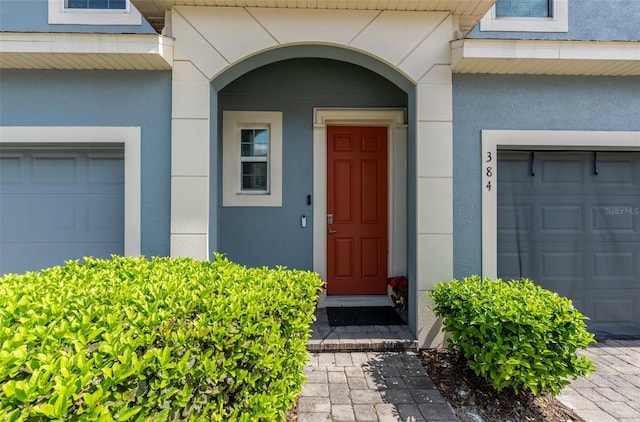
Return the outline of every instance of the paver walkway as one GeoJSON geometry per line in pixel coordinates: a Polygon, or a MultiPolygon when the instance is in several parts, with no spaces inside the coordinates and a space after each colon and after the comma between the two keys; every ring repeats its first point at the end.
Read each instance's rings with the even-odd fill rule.
{"type": "Polygon", "coordinates": [[[566,387],[557,398],[561,402],[575,411],[577,415],[587,422],[640,422],[640,340],[605,340],[588,348],[584,354],[594,361],[598,371],[588,377],[581,377],[572,382],[570,386],[566,387]]]}
{"type": "MultiPolygon", "coordinates": [[[[298,422],[333,421],[458,421],[454,412],[428,377],[415,352],[417,344],[407,326],[363,326],[329,327],[324,309],[318,309],[311,339],[308,344],[310,362],[305,369],[308,379],[299,398],[298,422]]],[[[557,399],[587,422],[640,422],[640,340],[605,340],[590,347],[584,353],[596,364],[597,372],[589,377],[580,377],[563,390],[557,399]]]]}
{"type": "Polygon", "coordinates": [[[401,352],[366,352],[310,353],[310,362],[305,369],[308,380],[304,385],[298,401],[298,422],[357,421],[458,421],[452,409],[428,377],[415,352],[405,351],[401,352]]]}

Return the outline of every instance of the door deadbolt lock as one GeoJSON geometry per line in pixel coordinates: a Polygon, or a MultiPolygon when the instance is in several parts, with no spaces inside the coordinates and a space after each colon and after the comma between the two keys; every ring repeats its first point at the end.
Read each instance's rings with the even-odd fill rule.
{"type": "Polygon", "coordinates": [[[327,224],[333,224],[333,214],[328,214],[327,217],[327,224]]]}

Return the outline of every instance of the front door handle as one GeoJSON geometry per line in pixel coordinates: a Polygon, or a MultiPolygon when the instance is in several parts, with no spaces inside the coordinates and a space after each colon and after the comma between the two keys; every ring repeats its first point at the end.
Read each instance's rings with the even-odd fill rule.
{"type": "Polygon", "coordinates": [[[328,228],[330,229],[327,230],[328,234],[333,234],[337,232],[337,230],[335,229],[328,228]]]}

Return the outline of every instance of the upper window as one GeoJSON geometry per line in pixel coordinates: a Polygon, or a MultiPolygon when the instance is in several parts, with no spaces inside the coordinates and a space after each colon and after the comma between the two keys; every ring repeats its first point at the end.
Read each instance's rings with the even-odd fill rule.
{"type": "Polygon", "coordinates": [[[65,8],[70,9],[87,9],[110,10],[126,10],[128,5],[126,0],[65,0],[65,8]]]}
{"type": "Polygon", "coordinates": [[[568,32],[568,0],[497,0],[495,4],[491,9],[482,19],[480,23],[480,31],[537,32],[568,32]]]}
{"type": "Polygon", "coordinates": [[[551,6],[552,1],[548,0],[496,0],[495,7],[495,13],[497,18],[510,17],[526,17],[547,18],[552,17],[551,6]]]}
{"type": "Polygon", "coordinates": [[[84,25],[142,25],[142,17],[140,13],[134,6],[130,4],[130,0],[48,0],[48,24],[55,24],[84,25]]]}
{"type": "Polygon", "coordinates": [[[282,206],[282,112],[242,111],[223,111],[223,161],[223,206],[282,206]]]}

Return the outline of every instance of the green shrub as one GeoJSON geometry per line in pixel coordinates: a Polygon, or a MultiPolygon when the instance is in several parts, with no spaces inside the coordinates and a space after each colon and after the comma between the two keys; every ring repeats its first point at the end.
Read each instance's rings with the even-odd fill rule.
{"type": "Polygon", "coordinates": [[[248,269],[217,255],[214,262],[164,258],[153,259],[114,257],[110,260],[86,259],[82,265],[73,260],[60,267],[0,278],[0,420],[153,420],[262,421],[283,420],[286,411],[294,402],[304,380],[303,369],[307,359],[306,345],[321,282],[316,274],[310,272],[264,268],[248,269]]]}
{"type": "Polygon", "coordinates": [[[577,349],[583,349],[596,340],[585,328],[585,317],[573,307],[571,301],[541,287],[526,279],[508,282],[483,280],[477,275],[463,280],[437,284],[435,290],[428,294],[434,299],[436,316],[443,317],[443,330],[451,334],[449,348],[458,350],[463,355],[474,372],[485,379],[498,391],[510,386],[516,393],[529,389],[534,395],[546,393],[557,394],[569,383],[568,379],[594,372],[593,363],[587,358],[576,353],[577,349]]]}

